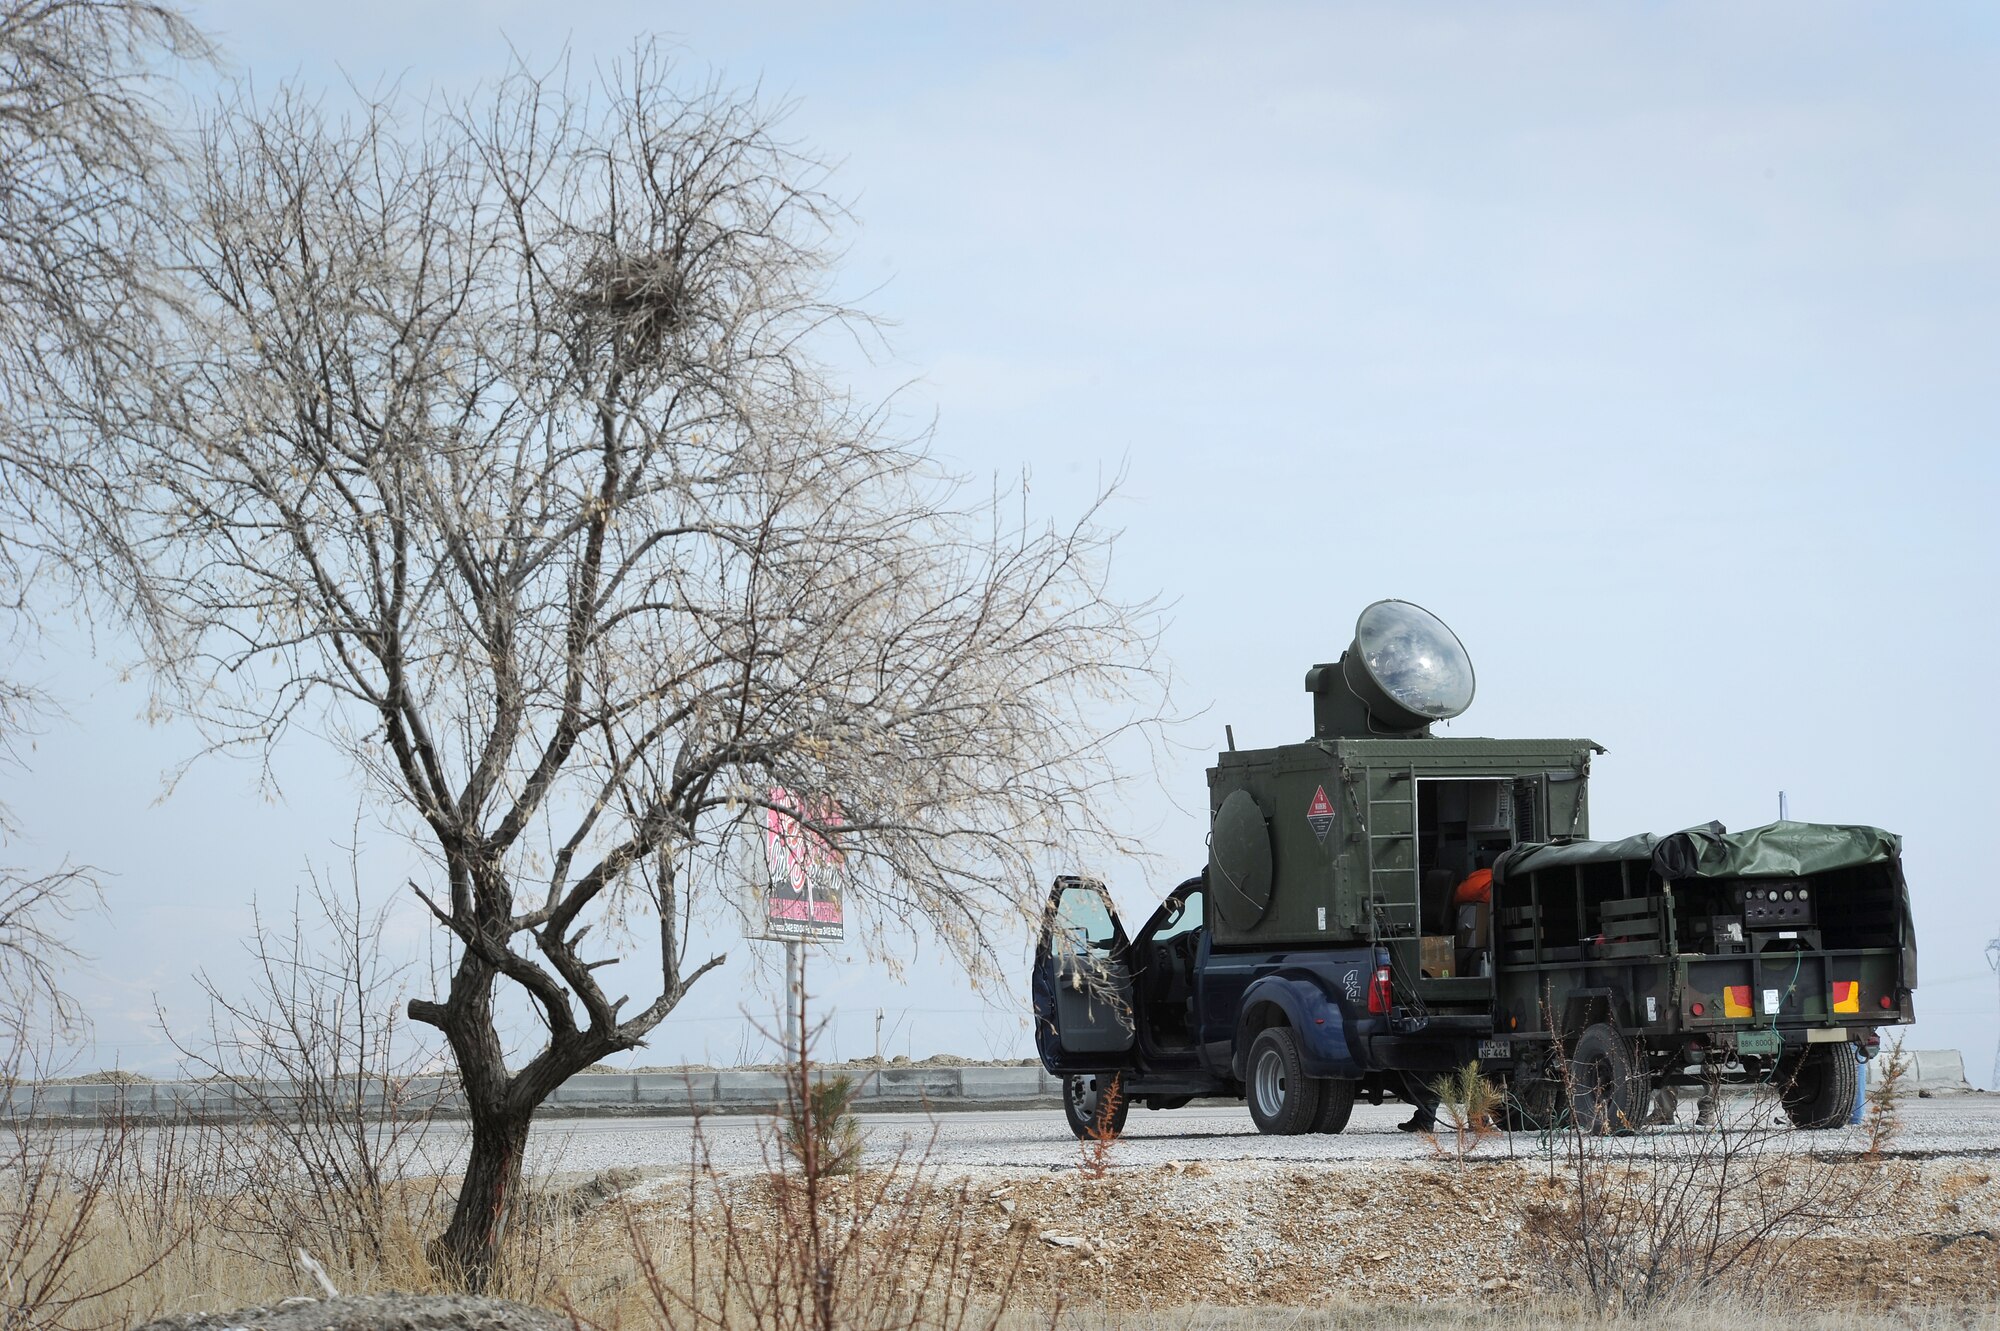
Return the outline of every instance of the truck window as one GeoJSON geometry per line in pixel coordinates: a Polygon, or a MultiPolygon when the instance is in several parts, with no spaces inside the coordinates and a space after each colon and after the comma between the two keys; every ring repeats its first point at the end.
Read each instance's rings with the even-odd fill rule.
{"type": "Polygon", "coordinates": [[[1059,900],[1055,933],[1072,952],[1081,953],[1093,950],[1109,951],[1115,939],[1115,931],[1109,907],[1101,892],[1091,886],[1076,885],[1065,890],[1059,900]]]}

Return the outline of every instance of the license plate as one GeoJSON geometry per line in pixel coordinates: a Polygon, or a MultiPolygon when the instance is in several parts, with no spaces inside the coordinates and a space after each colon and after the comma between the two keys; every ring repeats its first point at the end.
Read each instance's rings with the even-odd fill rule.
{"type": "Polygon", "coordinates": [[[1503,1039],[1488,1039],[1479,1041],[1478,1048],[1478,1057],[1482,1059],[1502,1059],[1508,1057],[1510,1053],[1510,1047],[1509,1042],[1503,1039]]]}
{"type": "Polygon", "coordinates": [[[1761,1031],[1746,1031],[1739,1034],[1736,1041],[1738,1053],[1759,1056],[1776,1056],[1783,1052],[1783,1039],[1777,1032],[1761,1031]]]}

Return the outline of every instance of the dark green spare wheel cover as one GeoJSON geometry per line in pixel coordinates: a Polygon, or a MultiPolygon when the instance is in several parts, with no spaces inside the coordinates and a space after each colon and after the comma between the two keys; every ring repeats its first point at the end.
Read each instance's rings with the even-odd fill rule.
{"type": "Polygon", "coordinates": [[[1252,795],[1239,788],[1226,798],[1216,814],[1211,835],[1211,858],[1210,891],[1224,920],[1235,932],[1247,932],[1260,922],[1269,908],[1273,881],[1273,859],[1267,822],[1252,795]]]}

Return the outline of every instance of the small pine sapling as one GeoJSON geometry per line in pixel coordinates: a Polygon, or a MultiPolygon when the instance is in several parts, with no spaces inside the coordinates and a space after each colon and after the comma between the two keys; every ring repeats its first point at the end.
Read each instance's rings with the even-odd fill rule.
{"type": "Polygon", "coordinates": [[[866,1139],[853,1105],[860,1088],[851,1077],[840,1075],[813,1082],[792,1097],[780,1129],[784,1149],[804,1168],[812,1170],[818,1177],[851,1176],[859,1170],[866,1139]]]}
{"type": "MultiPolygon", "coordinates": [[[[1429,1088],[1438,1100],[1437,1114],[1451,1129],[1450,1147],[1453,1156],[1460,1164],[1486,1140],[1498,1132],[1497,1118],[1504,1101],[1504,1093],[1483,1075],[1476,1060],[1434,1080],[1429,1088]]],[[[1434,1144],[1439,1141],[1435,1129],[1430,1137],[1434,1144]]]]}

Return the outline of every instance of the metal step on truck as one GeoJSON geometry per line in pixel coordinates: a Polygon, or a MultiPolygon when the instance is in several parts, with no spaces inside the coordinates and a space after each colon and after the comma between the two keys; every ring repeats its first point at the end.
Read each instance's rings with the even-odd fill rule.
{"type": "Polygon", "coordinates": [[[1136,936],[1127,934],[1103,885],[1085,877],[1059,877],[1048,901],[1031,980],[1037,1048],[1046,1069],[1064,1078],[1070,1127],[1087,1133],[1115,1084],[1114,1129],[1134,1103],[1170,1110],[1196,1097],[1241,1097],[1264,1133],[1340,1132],[1357,1099],[1423,1101],[1434,1078],[1472,1062],[1508,1090],[1509,1120],[1522,1127],[1570,1123],[1599,1132],[1637,1127],[1656,1088],[1713,1081],[1772,1082],[1798,1126],[1835,1127],[1853,1105],[1857,1063],[1877,1049],[1879,1028],[1914,1020],[1915,942],[1897,838],[1876,829],[1782,822],[1733,836],[1718,826],[1612,842],[1589,841],[1588,790],[1593,741],[1434,738],[1431,725],[1462,713],[1473,698],[1473,668],[1460,642],[1440,620],[1406,601],[1380,601],[1366,608],[1343,658],[1307,672],[1315,732],[1306,743],[1222,753],[1209,772],[1211,823],[1207,867],[1174,889],[1136,936]]]}

